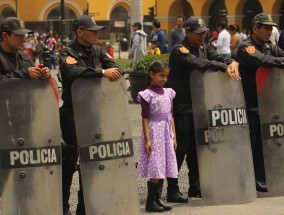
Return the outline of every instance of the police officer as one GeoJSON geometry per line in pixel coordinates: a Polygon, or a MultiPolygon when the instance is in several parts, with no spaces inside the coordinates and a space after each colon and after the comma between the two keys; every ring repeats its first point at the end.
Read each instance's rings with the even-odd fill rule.
{"type": "Polygon", "coordinates": [[[252,148],[256,182],[256,190],[262,192],[267,192],[267,189],[265,185],[265,179],[264,165],[262,148],[262,144],[260,126],[260,121],[258,111],[258,105],[256,85],[256,72],[258,68],[262,66],[275,67],[280,67],[284,68],[284,52],[277,45],[273,45],[269,40],[272,33],[272,27],[277,25],[272,20],[270,15],[264,13],[260,13],[255,16],[252,21],[252,25],[251,36],[247,40],[242,42],[238,48],[237,57],[239,64],[240,75],[241,75],[244,94],[245,99],[248,111],[248,120],[250,128],[250,135],[252,148]]]}
{"type": "MultiPolygon", "coordinates": [[[[62,134],[65,143],[63,147],[62,163],[63,173],[63,177],[62,181],[63,185],[63,201],[64,215],[71,214],[69,208],[68,202],[70,194],[70,188],[72,181],[72,176],[76,169],[76,165],[78,157],[77,143],[74,120],[72,104],[71,87],[73,82],[78,78],[101,78],[105,77],[111,81],[117,81],[124,72],[102,48],[94,45],[98,40],[98,31],[105,28],[105,27],[97,25],[95,21],[91,16],[83,15],[74,20],[72,27],[76,37],[75,41],[68,47],[63,49],[60,58],[60,70],[62,78],[62,86],[63,90],[62,95],[63,104],[60,110],[60,119],[62,134]]],[[[85,211],[83,197],[81,179],[80,180],[80,190],[78,194],[78,205],[76,214],[84,215],[85,211]]]]}
{"type": "Polygon", "coordinates": [[[23,35],[30,33],[31,31],[24,28],[24,22],[19,19],[15,17],[6,17],[2,22],[0,28],[0,35],[1,39],[0,48],[0,74],[4,79],[5,77],[12,78],[18,78],[37,79],[42,78],[42,79],[50,77],[50,71],[47,67],[41,68],[35,67],[29,55],[23,51],[23,45],[25,40],[23,35]]]}
{"type": "MultiPolygon", "coordinates": [[[[177,148],[176,152],[178,169],[180,169],[185,157],[189,171],[189,184],[188,197],[201,197],[196,147],[194,124],[193,120],[190,81],[190,75],[195,70],[205,71],[209,69],[225,72],[228,76],[234,80],[239,80],[238,64],[230,58],[226,58],[219,54],[211,47],[204,44],[205,37],[208,30],[203,19],[195,17],[191,17],[185,22],[186,36],[182,42],[174,47],[171,53],[169,62],[170,72],[168,80],[168,86],[172,88],[176,91],[176,96],[174,100],[174,114],[177,143],[177,148]]],[[[178,184],[178,180],[168,178],[167,199],[170,202],[188,202],[187,198],[180,194],[178,184]]]]}

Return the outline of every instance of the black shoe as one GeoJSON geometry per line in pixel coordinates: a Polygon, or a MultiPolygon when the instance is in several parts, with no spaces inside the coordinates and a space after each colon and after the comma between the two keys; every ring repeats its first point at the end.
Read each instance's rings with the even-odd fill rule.
{"type": "Polygon", "coordinates": [[[173,192],[175,193],[169,192],[167,194],[167,201],[173,203],[188,203],[188,198],[182,195],[182,193],[178,192],[173,192]]]}
{"type": "Polygon", "coordinates": [[[266,185],[265,185],[258,181],[256,181],[256,190],[259,192],[268,192],[266,185]]]}
{"type": "Polygon", "coordinates": [[[200,187],[190,186],[188,192],[188,197],[192,197],[201,198],[202,196],[201,197],[201,192],[200,187]]]}

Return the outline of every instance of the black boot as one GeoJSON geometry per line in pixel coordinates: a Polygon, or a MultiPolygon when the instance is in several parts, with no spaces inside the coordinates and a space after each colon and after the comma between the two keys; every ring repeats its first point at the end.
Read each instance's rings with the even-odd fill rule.
{"type": "Polygon", "coordinates": [[[162,202],[161,200],[163,185],[163,181],[165,180],[161,179],[160,179],[158,184],[158,188],[156,196],[157,199],[156,200],[157,204],[165,210],[171,210],[173,207],[171,205],[167,205],[162,202]]]}
{"type": "Polygon", "coordinates": [[[176,178],[167,178],[168,185],[167,190],[167,200],[168,202],[177,203],[188,203],[188,198],[187,198],[184,196],[182,194],[179,190],[178,183],[178,179],[176,178]]]}
{"type": "Polygon", "coordinates": [[[256,181],[256,190],[259,192],[268,192],[267,188],[265,184],[258,181],[256,181]]]}
{"type": "Polygon", "coordinates": [[[188,192],[188,197],[195,197],[199,198],[203,197],[201,195],[200,182],[198,178],[197,180],[190,182],[190,186],[188,192]]]}
{"type": "Polygon", "coordinates": [[[151,183],[149,180],[147,183],[148,190],[148,194],[146,204],[146,208],[145,206],[146,211],[153,212],[163,212],[164,210],[164,208],[159,206],[156,201],[157,197],[156,198],[158,187],[159,185],[156,183],[151,183]]]}

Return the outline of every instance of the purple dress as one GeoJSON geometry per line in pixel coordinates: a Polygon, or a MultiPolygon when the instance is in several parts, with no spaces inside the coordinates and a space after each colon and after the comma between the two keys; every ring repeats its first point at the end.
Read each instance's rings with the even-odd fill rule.
{"type": "Polygon", "coordinates": [[[138,162],[137,171],[137,176],[145,178],[153,178],[160,179],[168,177],[171,178],[177,178],[178,174],[177,164],[176,157],[174,149],[173,140],[173,134],[171,121],[172,119],[172,102],[176,92],[169,88],[163,88],[165,92],[161,95],[149,89],[139,92],[137,97],[137,101],[140,102],[142,97],[149,105],[149,131],[150,141],[152,146],[152,150],[150,154],[147,154],[144,147],[145,143],[144,133],[142,131],[138,162]]]}

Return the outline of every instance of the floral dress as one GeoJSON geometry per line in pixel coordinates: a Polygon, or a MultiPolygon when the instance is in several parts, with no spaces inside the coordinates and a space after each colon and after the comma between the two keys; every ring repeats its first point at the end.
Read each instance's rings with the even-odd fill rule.
{"type": "Polygon", "coordinates": [[[149,131],[150,141],[152,146],[152,150],[150,154],[147,153],[144,147],[145,143],[144,133],[142,132],[141,138],[141,142],[139,152],[138,164],[137,169],[137,176],[145,178],[155,178],[157,179],[169,177],[170,178],[177,178],[178,172],[176,157],[174,149],[173,140],[173,134],[171,121],[172,119],[172,102],[176,92],[169,88],[161,88],[165,91],[163,94],[159,94],[149,89],[139,92],[137,97],[137,101],[141,102],[142,97],[149,105],[149,131]]]}

